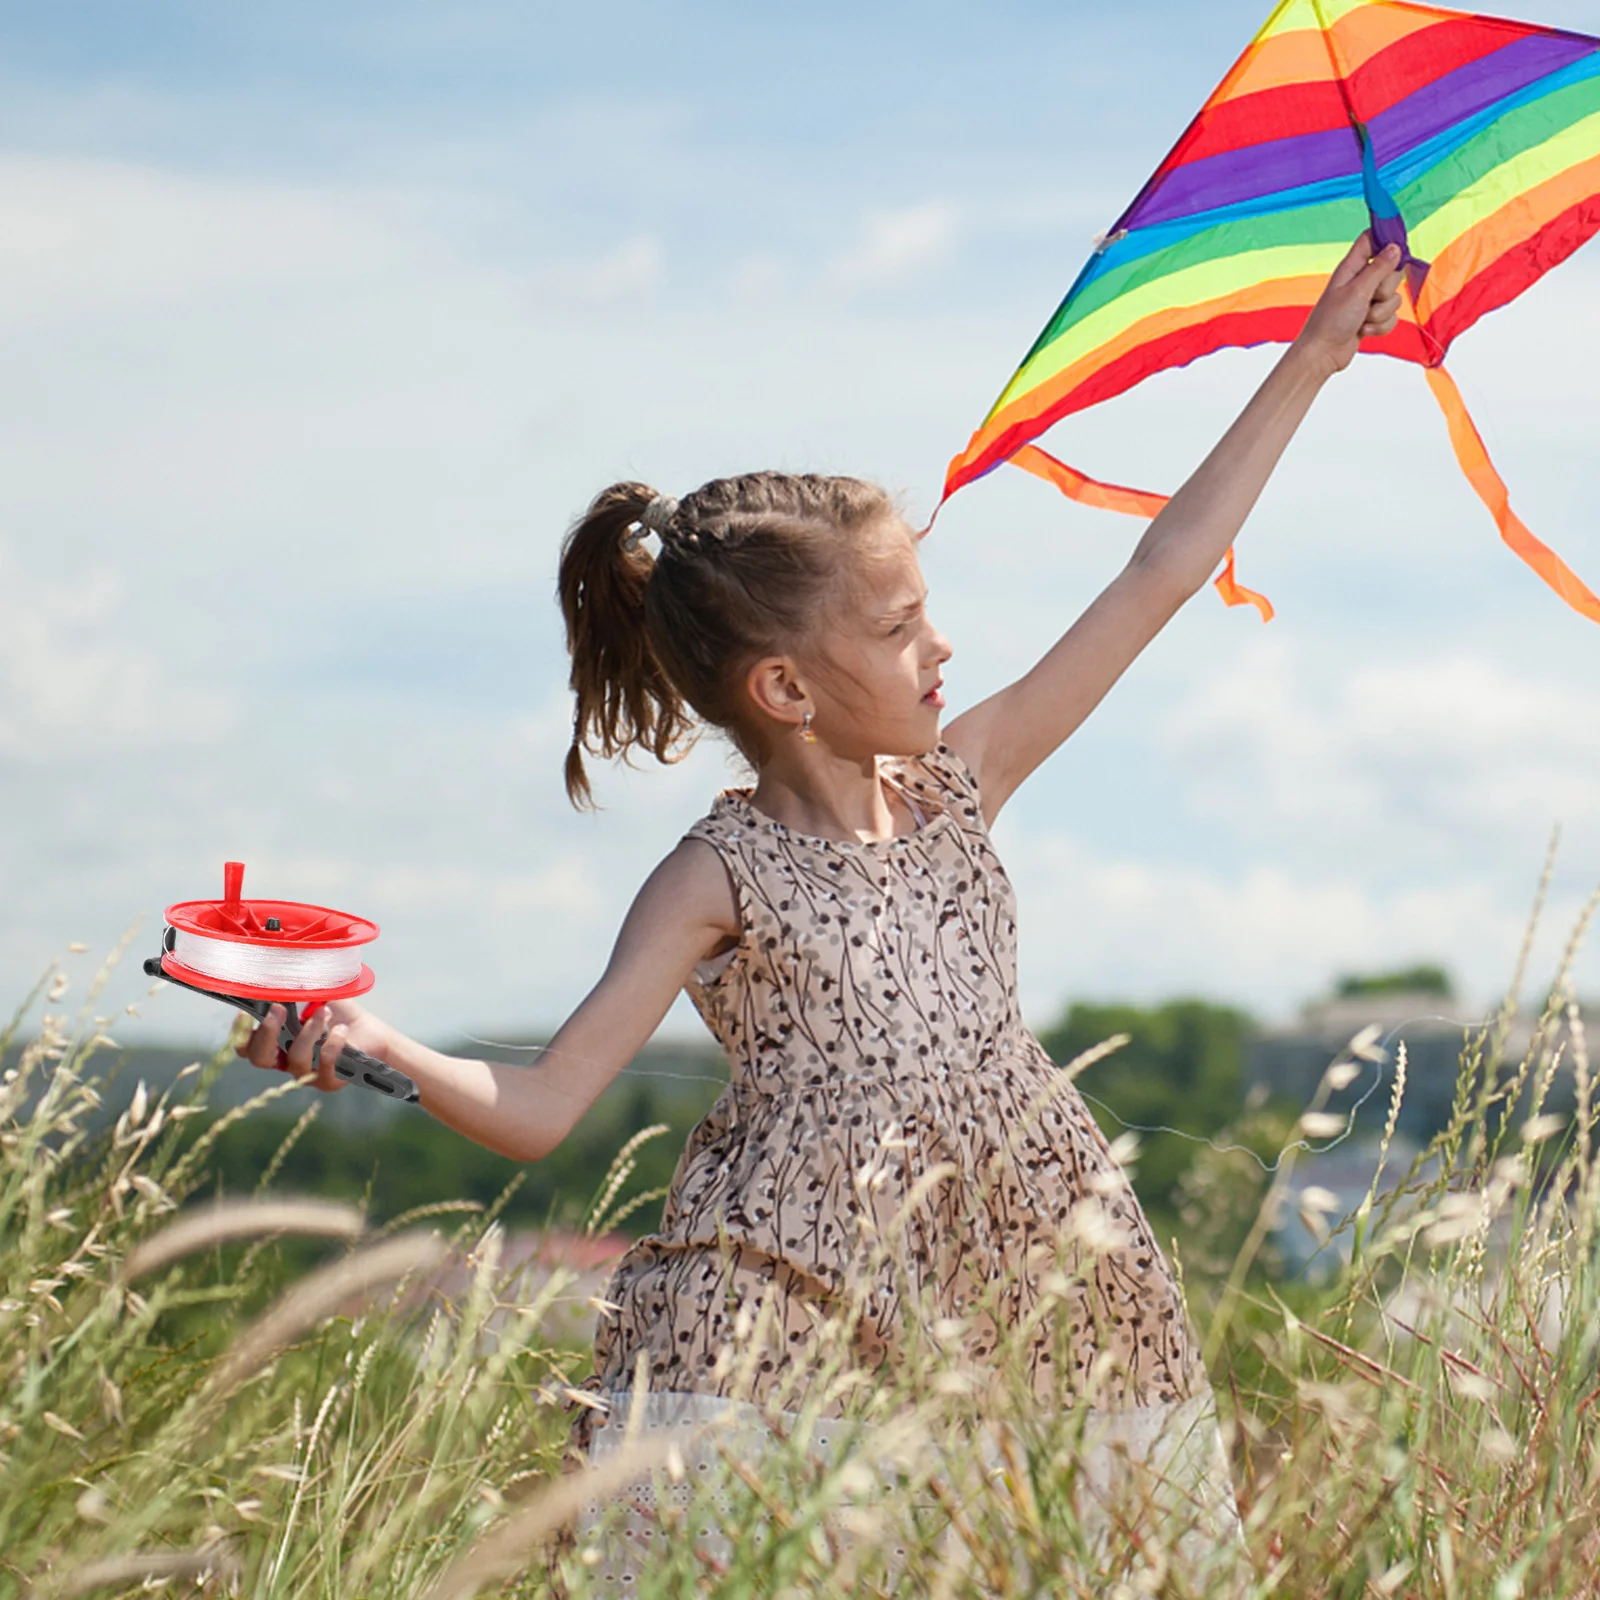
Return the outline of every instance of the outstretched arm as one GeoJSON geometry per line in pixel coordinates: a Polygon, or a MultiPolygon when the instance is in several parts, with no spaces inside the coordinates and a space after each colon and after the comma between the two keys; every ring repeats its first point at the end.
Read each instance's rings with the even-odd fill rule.
{"type": "Polygon", "coordinates": [[[944,736],[977,777],[990,821],[1011,794],[1088,717],[1139,653],[1216,569],[1324,383],[1353,359],[1362,338],[1391,332],[1400,309],[1398,253],[1393,247],[1371,260],[1369,235],[1362,234],[1332,278],[1300,334],[1224,437],[1150,525],[1124,569],[1029,673],[951,722],[944,736]]]}
{"type": "Polygon", "coordinates": [[[331,1069],[346,1041],[386,1061],[415,1080],[423,1107],[439,1120],[495,1152],[522,1161],[539,1160],[556,1148],[607,1086],[652,1035],[697,963],[738,936],[738,912],[726,871],[708,845],[685,840],[657,867],[634,900],[602,977],[532,1065],[509,1065],[447,1056],[406,1037],[352,1003],[336,1002],[309,1018],[284,1063],[276,1044],[282,1017],[276,1007],[239,1052],[260,1067],[284,1065],[301,1077],[312,1076],[312,1046],[326,1032],[317,1084],[324,1089],[339,1087],[331,1069]]]}

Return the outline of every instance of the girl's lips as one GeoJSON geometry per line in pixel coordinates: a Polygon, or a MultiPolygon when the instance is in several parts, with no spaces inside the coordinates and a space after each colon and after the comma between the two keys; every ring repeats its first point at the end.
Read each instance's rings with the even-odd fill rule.
{"type": "Polygon", "coordinates": [[[942,683],[936,685],[923,697],[923,701],[936,709],[944,709],[945,701],[942,691],[942,683]]]}

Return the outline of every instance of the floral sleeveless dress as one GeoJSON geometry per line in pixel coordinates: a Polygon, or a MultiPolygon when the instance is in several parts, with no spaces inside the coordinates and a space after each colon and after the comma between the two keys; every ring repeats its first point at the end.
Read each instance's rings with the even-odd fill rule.
{"type": "MultiPolygon", "coordinates": [[[[725,791],[686,836],[709,844],[728,870],[739,904],[743,936],[731,955],[701,966],[688,993],[730,1061],[731,1082],[686,1144],[670,1188],[660,1230],[627,1251],[603,1297],[618,1309],[599,1322],[591,1390],[610,1407],[611,1423],[591,1413],[579,1425],[597,1459],[613,1447],[625,1413],[659,1427],[704,1420],[728,1400],[734,1379],[725,1356],[741,1310],[775,1295],[781,1342],[800,1347],[859,1261],[858,1242],[899,1216],[895,1260],[876,1285],[856,1340],[866,1365],[895,1358],[907,1298],[918,1297],[915,1314],[963,1320],[969,1359],[992,1355],[1001,1325],[1019,1327],[1037,1298],[1042,1274],[1026,1266],[1031,1247],[1059,1250],[1075,1230],[1091,1239],[1065,1307],[1068,1338],[1047,1318],[1030,1351],[1040,1397],[1087,1387],[1098,1356],[1092,1404],[1126,1416],[1125,1449],[1179,1408],[1210,1407],[1210,1394],[1176,1282],[1133,1193],[1081,1098],[1022,1022],[1017,1002],[1015,895],[987,832],[976,782],[958,756],[943,744],[921,758],[881,758],[880,775],[923,821],[915,832],[880,841],[844,842],[796,833],[753,807],[745,791],[725,791]],[[944,1163],[954,1172],[905,1204],[925,1174],[944,1163]],[[649,1394],[629,1400],[641,1356],[649,1394]],[[1071,1374],[1051,1370],[1063,1347],[1070,1352],[1071,1374]]],[[[754,1401],[782,1367],[782,1347],[769,1351],[754,1375],[754,1401]]]]}

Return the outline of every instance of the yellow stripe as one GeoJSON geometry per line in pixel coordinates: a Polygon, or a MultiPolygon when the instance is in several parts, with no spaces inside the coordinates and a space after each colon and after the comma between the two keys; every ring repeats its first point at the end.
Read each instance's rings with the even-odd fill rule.
{"type": "Polygon", "coordinates": [[[1257,37],[1256,43],[1295,31],[1318,31],[1319,27],[1312,0],[1287,0],[1269,19],[1257,37]]]}
{"type": "Polygon", "coordinates": [[[1532,149],[1521,152],[1489,172],[1410,230],[1409,239],[1414,253],[1426,261],[1442,254],[1456,238],[1515,199],[1519,194],[1600,153],[1600,112],[1596,112],[1532,149]]]}
{"type": "Polygon", "coordinates": [[[1042,350],[1016,374],[993,409],[997,413],[1017,397],[1072,365],[1137,321],[1162,311],[1208,302],[1265,281],[1331,273],[1348,249],[1348,245],[1322,243],[1276,247],[1207,261],[1127,291],[1089,315],[1042,350]]]}
{"type": "Polygon", "coordinates": [[[1315,4],[1310,0],[1291,0],[1290,4],[1283,7],[1273,15],[1258,38],[1273,37],[1298,30],[1319,31],[1324,25],[1330,28],[1352,12],[1380,3],[1382,0],[1321,0],[1315,4]]]}

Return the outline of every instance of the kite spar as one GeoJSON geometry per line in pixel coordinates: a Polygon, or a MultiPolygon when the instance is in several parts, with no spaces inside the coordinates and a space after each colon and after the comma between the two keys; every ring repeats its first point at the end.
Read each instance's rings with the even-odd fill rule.
{"type": "MultiPolygon", "coordinates": [[[[1085,504],[1151,517],[1167,497],[1096,481],[1045,452],[1034,441],[1058,421],[1219,349],[1293,341],[1354,236],[1370,227],[1377,247],[1396,242],[1403,252],[1408,293],[1395,331],[1360,348],[1421,365],[1444,415],[1458,462],[1512,550],[1574,609],[1600,623],[1600,599],[1520,521],[1443,360],[1453,340],[1485,314],[1513,300],[1600,229],[1600,38],[1394,0],[1284,0],[1123,216],[1110,230],[966,449],[950,463],[944,498],[1008,460],[1085,504]]],[[[1231,549],[1216,585],[1227,604],[1252,604],[1270,618],[1267,600],[1236,583],[1231,549]]]]}

